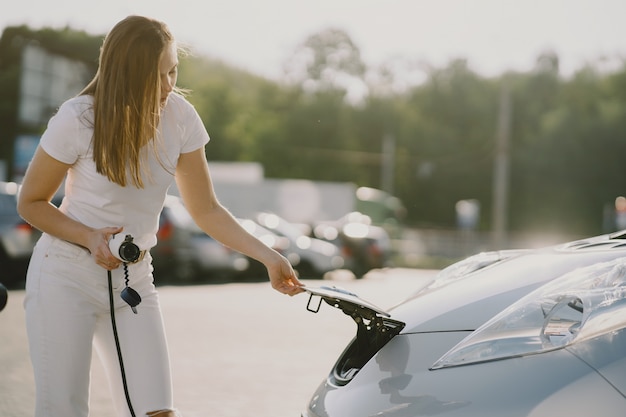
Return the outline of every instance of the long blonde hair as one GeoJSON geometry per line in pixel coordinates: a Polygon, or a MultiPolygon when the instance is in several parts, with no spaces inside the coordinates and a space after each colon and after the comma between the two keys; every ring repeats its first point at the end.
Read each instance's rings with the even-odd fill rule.
{"type": "Polygon", "coordinates": [[[115,25],[106,37],[100,52],[98,71],[93,79],[80,94],[93,96],[94,125],[93,142],[93,156],[97,172],[108,177],[111,181],[125,187],[129,182],[139,188],[143,188],[141,148],[156,138],[160,111],[161,80],[159,74],[159,64],[162,53],[174,39],[167,26],[163,23],[156,20],[140,16],[129,16],[115,25]]]}

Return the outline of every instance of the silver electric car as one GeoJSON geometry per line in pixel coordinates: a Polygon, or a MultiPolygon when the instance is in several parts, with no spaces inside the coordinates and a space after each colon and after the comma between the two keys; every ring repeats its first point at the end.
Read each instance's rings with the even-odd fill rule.
{"type": "Polygon", "coordinates": [[[312,396],[301,417],[413,417],[421,416],[480,417],[625,416],[626,408],[626,233],[621,232],[536,250],[505,251],[480,254],[442,270],[433,281],[390,310],[385,311],[351,293],[336,287],[305,288],[309,294],[307,308],[314,312],[329,305],[342,311],[356,322],[356,334],[312,396]]]}

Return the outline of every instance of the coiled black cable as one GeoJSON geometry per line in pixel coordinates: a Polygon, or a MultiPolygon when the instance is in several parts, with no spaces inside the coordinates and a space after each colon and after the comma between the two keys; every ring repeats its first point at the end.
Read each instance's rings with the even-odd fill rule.
{"type": "MultiPolygon", "coordinates": [[[[108,277],[109,300],[110,306],[110,311],[111,321],[120,367],[124,391],[127,403],[131,416],[135,417],[134,411],[128,390],[122,354],[118,337],[115,317],[114,308],[114,303],[112,283],[112,275],[110,270],[107,271],[108,277]]],[[[126,262],[124,265],[126,283],[128,283],[128,272],[126,262]]]]}

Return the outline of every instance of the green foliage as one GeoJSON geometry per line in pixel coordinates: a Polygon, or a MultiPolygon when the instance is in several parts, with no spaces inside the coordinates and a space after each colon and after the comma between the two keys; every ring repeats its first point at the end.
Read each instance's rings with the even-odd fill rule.
{"type": "Polygon", "coordinates": [[[62,55],[68,58],[83,61],[91,66],[95,69],[98,62],[99,49],[102,43],[104,36],[94,36],[82,31],[76,31],[67,27],[63,29],[44,28],[39,30],[32,30],[26,26],[19,26],[17,27],[7,27],[4,31],[0,40],[0,68],[7,63],[13,64],[19,61],[21,54],[21,46],[26,42],[35,42],[52,53],[62,55]]]}
{"type": "MultiPolygon", "coordinates": [[[[546,52],[538,57],[535,68],[527,73],[508,73],[488,79],[472,71],[467,61],[455,60],[441,68],[429,68],[424,82],[398,93],[390,90],[394,74],[385,71],[384,87],[365,80],[370,70],[361,59],[358,48],[344,31],[332,29],[308,37],[294,52],[284,83],[269,80],[206,57],[190,56],[181,60],[179,86],[190,89],[189,100],[196,106],[212,139],[206,150],[209,161],[257,161],[263,164],[267,177],[353,182],[357,185],[382,188],[383,137],[390,136],[395,140],[393,192],[407,207],[407,221],[414,225],[451,228],[455,226],[454,204],[461,199],[477,199],[481,204],[480,228],[490,230],[496,132],[501,90],[506,87],[511,94],[512,114],[510,129],[509,229],[521,231],[550,230],[584,234],[602,232],[602,212],[619,195],[626,194],[626,166],[620,159],[626,152],[626,66],[611,73],[599,72],[592,65],[582,68],[569,80],[560,76],[558,55],[546,52]],[[365,95],[359,102],[349,102],[347,80],[369,86],[365,95]]],[[[66,29],[33,32],[21,26],[0,38],[0,114],[4,127],[14,120],[19,39],[33,39],[55,52],[95,63],[101,39],[66,29]]]]}

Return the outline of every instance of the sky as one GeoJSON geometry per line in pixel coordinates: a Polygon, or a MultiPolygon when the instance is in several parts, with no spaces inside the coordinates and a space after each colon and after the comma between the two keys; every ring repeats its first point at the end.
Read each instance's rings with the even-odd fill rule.
{"type": "Polygon", "coordinates": [[[0,16],[0,28],[25,24],[35,30],[45,27],[62,28],[66,26],[93,34],[104,34],[117,22],[130,14],[139,14],[165,21],[177,39],[185,43],[197,54],[210,56],[265,77],[279,80],[285,63],[297,46],[309,36],[328,28],[337,28],[345,31],[360,50],[366,65],[375,67],[392,60],[423,62],[435,67],[444,67],[452,59],[466,59],[471,69],[484,76],[496,76],[510,70],[528,71],[533,68],[537,56],[544,51],[555,51],[559,57],[562,75],[568,76],[587,63],[605,58],[606,66],[621,64],[626,55],[626,1],[622,0],[199,0],[110,0],[104,1],[66,0],[19,0],[4,8],[0,16]]]}

